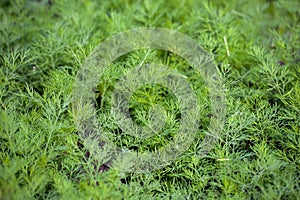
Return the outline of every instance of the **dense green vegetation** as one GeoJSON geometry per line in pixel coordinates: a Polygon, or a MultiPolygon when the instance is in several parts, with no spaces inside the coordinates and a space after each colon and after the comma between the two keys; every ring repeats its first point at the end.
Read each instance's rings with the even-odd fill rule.
{"type": "Polygon", "coordinates": [[[59,0],[1,0],[0,6],[0,199],[177,199],[299,199],[300,193],[300,2],[296,0],[252,0],[204,1],[192,0],[153,1],[113,0],[102,1],[82,0],[75,1],[59,0]],[[193,38],[206,52],[212,56],[223,78],[226,89],[227,108],[226,119],[221,136],[211,151],[204,157],[198,154],[200,143],[209,125],[211,110],[209,97],[202,77],[193,71],[183,59],[176,55],[159,50],[141,50],[130,53],[115,61],[99,82],[98,88],[95,94],[99,112],[98,116],[104,130],[116,145],[139,151],[150,151],[166,144],[177,133],[180,116],[179,108],[175,97],[168,89],[158,85],[146,85],[135,92],[130,101],[132,118],[140,125],[145,124],[144,120],[150,107],[156,103],[166,108],[167,115],[164,134],[145,140],[141,140],[127,135],[115,124],[110,114],[111,94],[118,79],[130,69],[138,65],[142,60],[146,63],[155,62],[169,65],[185,76],[199,99],[200,119],[197,138],[186,152],[176,161],[161,169],[145,174],[120,172],[113,168],[97,169],[89,159],[77,129],[71,107],[75,78],[78,71],[91,51],[106,38],[123,31],[138,27],[162,27],[176,30],[193,38]]]}

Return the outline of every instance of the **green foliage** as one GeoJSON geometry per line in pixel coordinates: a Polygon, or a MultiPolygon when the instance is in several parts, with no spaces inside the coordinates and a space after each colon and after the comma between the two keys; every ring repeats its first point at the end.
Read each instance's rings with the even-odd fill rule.
{"type": "Polygon", "coordinates": [[[54,0],[5,0],[0,2],[0,185],[0,199],[160,199],[297,199],[300,195],[300,24],[299,0],[259,0],[199,1],[195,0],[153,1],[112,0],[102,1],[82,0],[78,1],[54,0]],[[146,85],[135,92],[130,101],[132,118],[139,124],[145,124],[151,106],[158,104],[166,109],[166,123],[163,133],[150,139],[140,140],[130,136],[120,130],[110,114],[111,96],[115,85],[122,75],[140,64],[142,59],[145,64],[154,62],[167,65],[181,73],[191,85],[199,100],[200,120],[196,139],[190,147],[178,160],[159,170],[146,174],[123,174],[114,169],[99,172],[87,157],[87,151],[81,144],[82,140],[78,134],[71,109],[73,86],[77,71],[91,51],[106,38],[119,32],[135,27],[163,27],[177,30],[192,37],[210,54],[214,56],[215,62],[225,81],[227,104],[227,116],[220,140],[205,158],[198,154],[199,148],[209,124],[211,109],[208,91],[201,76],[193,71],[183,59],[176,55],[158,50],[132,52],[118,59],[99,81],[95,95],[97,102],[99,118],[104,130],[117,145],[141,151],[152,150],[167,143],[177,132],[180,116],[178,102],[169,90],[157,85],[146,85]]]}

